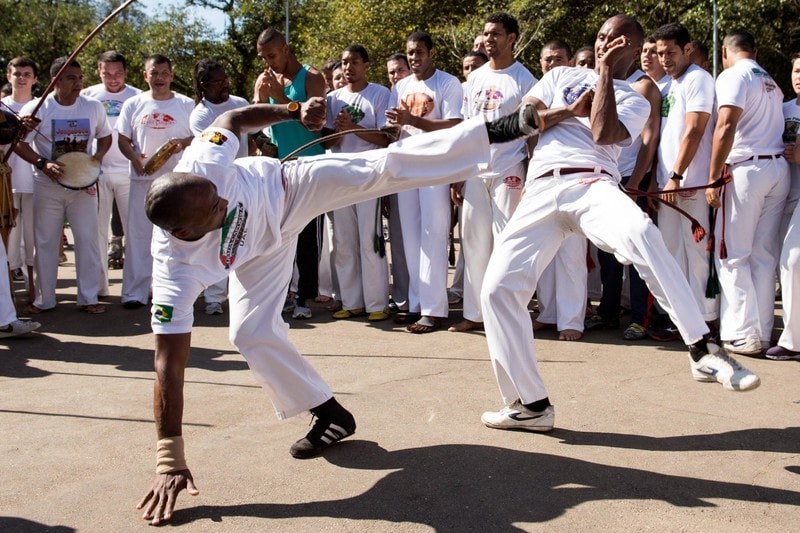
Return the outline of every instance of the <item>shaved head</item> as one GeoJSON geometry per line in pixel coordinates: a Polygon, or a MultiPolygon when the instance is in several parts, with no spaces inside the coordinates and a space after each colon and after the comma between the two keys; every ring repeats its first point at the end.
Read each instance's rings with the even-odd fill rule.
{"type": "Polygon", "coordinates": [[[185,226],[194,214],[195,206],[186,200],[206,188],[214,188],[213,184],[207,179],[199,176],[187,173],[169,172],[155,179],[150,186],[145,199],[145,208],[148,219],[155,225],[167,231],[172,232],[185,226]]]}

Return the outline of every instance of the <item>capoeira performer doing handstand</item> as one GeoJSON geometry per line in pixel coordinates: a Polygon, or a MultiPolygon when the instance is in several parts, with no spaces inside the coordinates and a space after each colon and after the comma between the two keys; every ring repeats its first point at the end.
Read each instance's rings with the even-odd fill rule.
{"type": "Polygon", "coordinates": [[[550,431],[554,424],[554,411],[537,367],[531,325],[527,306],[542,272],[558,250],[562,240],[575,233],[585,235],[601,249],[614,253],[619,259],[633,264],[662,307],[668,311],[689,348],[692,377],[699,381],[717,381],[730,390],[748,390],[757,387],[761,380],[707,340],[708,329],[685,279],[654,224],[618,186],[617,160],[621,147],[640,134],[650,113],[650,104],[624,81],[644,38],[642,28],[632,17],[619,15],[607,20],[596,36],[597,69],[559,68],[547,73],[529,93],[529,105],[538,106],[540,138],[528,170],[525,196],[500,236],[490,260],[481,294],[488,345],[498,384],[506,407],[497,412],[483,413],[483,423],[492,428],[550,431]]]}
{"type": "Polygon", "coordinates": [[[158,437],[157,478],[138,508],[147,506],[143,516],[154,524],[170,519],[177,495],[185,487],[192,494],[198,494],[184,457],[182,431],[184,373],[190,350],[193,302],[204,288],[230,273],[230,337],[270,397],[279,418],[287,418],[309,410],[318,418],[309,433],[290,447],[295,458],[318,456],[325,448],[354,433],[356,426],[353,416],[337,402],[327,384],[289,341],[288,326],[280,316],[292,269],[297,235],[314,216],[358,202],[418,187],[447,184],[489,170],[489,142],[503,142],[535,133],[536,112],[533,107],[486,124],[481,117],[440,132],[410,137],[381,150],[310,157],[286,163],[267,158],[235,158],[239,147],[239,134],[296,118],[310,130],[319,131],[325,120],[325,104],[322,98],[313,98],[302,104],[277,105],[259,104],[223,113],[190,145],[174,172],[155,179],[144,202],[148,218],[157,226],[153,238],[153,326],[156,344],[154,406],[158,437]]]}

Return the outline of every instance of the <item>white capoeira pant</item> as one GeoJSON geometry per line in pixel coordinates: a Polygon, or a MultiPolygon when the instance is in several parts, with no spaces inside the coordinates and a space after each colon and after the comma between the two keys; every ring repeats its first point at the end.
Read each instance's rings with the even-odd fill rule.
{"type": "MultiPolygon", "coordinates": [[[[130,181],[128,171],[122,172],[104,172],[98,181],[99,197],[98,220],[98,239],[101,256],[108,246],[111,215],[113,202],[116,201],[123,227],[123,232],[127,235],[127,223],[129,200],[130,181]]],[[[101,264],[102,274],[100,295],[106,296],[109,294],[108,272],[108,261],[101,257],[101,264]]]]}
{"type": "Polygon", "coordinates": [[[450,187],[445,185],[418,188],[398,194],[398,202],[405,255],[409,274],[409,286],[408,290],[409,312],[436,317],[448,317],[449,308],[447,300],[448,244],[450,221],[450,187]]]}
{"type": "Polygon", "coordinates": [[[782,247],[780,259],[780,267],[784,328],[777,345],[793,351],[800,351],[800,326],[798,322],[800,315],[800,209],[795,209],[789,223],[782,247]]]}
{"type": "MultiPolygon", "coordinates": [[[[757,159],[731,165],[730,170],[733,179],[725,188],[724,196],[725,224],[725,241],[728,259],[720,260],[717,246],[715,253],[721,290],[720,307],[720,335],[723,340],[736,340],[751,335],[758,336],[761,341],[770,343],[774,319],[775,273],[780,253],[780,240],[779,231],[785,203],[790,187],[788,163],[781,156],[773,159],[757,159]]],[[[721,238],[722,209],[718,209],[716,231],[717,244],[721,238]]]]}
{"type": "Polygon", "coordinates": [[[333,214],[334,222],[334,263],[340,290],[340,297],[344,311],[363,308],[368,312],[384,311],[388,306],[389,290],[388,262],[384,253],[383,257],[373,248],[377,234],[383,231],[380,215],[380,199],[373,199],[335,210],[333,214]]]}
{"type": "Polygon", "coordinates": [[[389,230],[389,238],[391,243],[390,250],[390,254],[391,258],[390,265],[392,280],[391,285],[391,295],[393,300],[399,307],[406,308],[408,300],[408,293],[409,275],[403,242],[401,225],[397,194],[388,196],[389,208],[388,224],[389,230]]]}
{"type": "Polygon", "coordinates": [[[703,190],[676,194],[676,205],[698,221],[707,232],[706,236],[698,242],[694,241],[690,220],[670,207],[661,206],[658,212],[658,226],[661,231],[668,249],[683,271],[705,320],[709,322],[719,318],[719,301],[718,297],[708,298],[705,295],[710,268],[707,247],[708,234],[712,231],[709,224],[709,208],[703,190]]]}
{"type": "Polygon", "coordinates": [[[55,307],[58,272],[59,248],[65,216],[69,222],[74,239],[78,305],[97,305],[101,279],[100,256],[97,236],[98,214],[97,192],[95,186],[85,190],[70,190],[54,183],[36,179],[34,183],[34,236],[36,250],[34,264],[36,295],[34,305],[40,309],[46,310],[55,307]]]}
{"type": "Polygon", "coordinates": [[[573,234],[566,237],[552,260],[540,276],[536,291],[539,308],[538,322],[546,324],[556,324],[558,331],[573,330],[583,332],[588,291],[587,242],[583,235],[573,234]]]}
{"type": "MultiPolygon", "coordinates": [[[[4,273],[0,277],[0,325],[5,326],[17,320],[16,310],[11,296],[10,277],[4,273]]],[[[4,243],[0,240],[0,265],[5,264],[8,260],[4,243]]]]}
{"type": "Polygon", "coordinates": [[[151,288],[152,257],[150,248],[152,237],[153,225],[147,217],[144,210],[144,200],[152,179],[134,179],[130,181],[128,214],[125,241],[125,260],[123,266],[123,282],[121,298],[122,303],[133,301],[147,304],[151,288]]]}
{"type": "MultiPolygon", "coordinates": [[[[321,404],[332,396],[330,388],[290,341],[288,335],[288,326],[281,316],[288,282],[291,276],[296,238],[309,221],[320,214],[404,190],[433,185],[445,186],[467,175],[476,175],[487,170],[490,157],[487,131],[480,117],[446,130],[404,139],[385,149],[356,153],[330,154],[299,159],[281,165],[286,196],[279,203],[281,241],[270,248],[268,239],[258,250],[251,249],[234,264],[230,285],[230,336],[232,342],[244,357],[272,401],[279,418],[288,418],[321,404]]],[[[194,246],[207,246],[208,264],[186,264],[174,255],[182,249],[193,250],[189,244],[174,245],[172,255],[157,258],[154,282],[154,305],[175,307],[174,317],[167,324],[153,318],[153,329],[156,334],[190,332],[194,300],[204,286],[214,282],[223,268],[218,262],[219,246],[214,239],[207,238],[194,246]]],[[[158,231],[153,243],[156,251],[173,246],[162,230],[158,231]]],[[[263,219],[253,212],[248,224],[263,224],[263,219]]],[[[178,166],[183,171],[193,171],[192,164],[178,166]]],[[[195,170],[203,171],[202,161],[195,170]]]]}
{"type": "Polygon", "coordinates": [[[464,182],[461,227],[461,236],[462,246],[461,255],[464,259],[463,318],[476,322],[483,322],[483,316],[480,303],[480,291],[495,241],[507,223],[520,201],[524,185],[526,170],[524,162],[519,162],[499,177],[469,179],[464,182]]]}
{"type": "Polygon", "coordinates": [[[28,266],[32,267],[34,263],[34,252],[35,248],[34,243],[34,197],[33,193],[14,193],[13,198],[14,206],[18,211],[16,222],[9,235],[8,254],[8,259],[9,267],[12,271],[24,266],[28,266]]]}
{"type": "Polygon", "coordinates": [[[667,310],[687,344],[697,342],[708,330],[684,276],[666,248],[660,232],[634,202],[620,191],[616,182],[605,174],[579,173],[560,176],[556,170],[552,177],[541,177],[527,183],[525,196],[500,237],[490,260],[481,295],[487,339],[494,370],[503,399],[508,405],[518,399],[527,404],[549,396],[536,365],[533,334],[527,306],[543,270],[555,255],[562,241],[573,232],[583,234],[602,250],[614,253],[621,262],[632,263],[663,308],[667,310]]]}

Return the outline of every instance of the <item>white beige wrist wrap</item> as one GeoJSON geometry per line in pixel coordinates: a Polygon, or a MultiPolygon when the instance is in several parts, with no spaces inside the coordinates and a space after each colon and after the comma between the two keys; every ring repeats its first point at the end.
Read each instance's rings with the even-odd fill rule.
{"type": "Polygon", "coordinates": [[[161,439],[157,443],[157,466],[156,473],[161,474],[170,473],[187,469],[184,453],[184,442],[182,436],[161,439]]]}

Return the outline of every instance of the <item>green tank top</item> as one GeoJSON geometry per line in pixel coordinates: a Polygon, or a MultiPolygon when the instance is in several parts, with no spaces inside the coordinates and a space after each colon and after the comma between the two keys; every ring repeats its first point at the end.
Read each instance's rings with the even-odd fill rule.
{"type": "MultiPolygon", "coordinates": [[[[320,133],[314,133],[305,128],[300,122],[293,121],[276,124],[270,127],[270,136],[272,140],[278,147],[278,157],[282,158],[301,146],[320,137],[320,133]]],[[[308,99],[305,82],[310,66],[304,64],[290,85],[284,87],[284,93],[289,100],[303,102],[308,99]]],[[[320,143],[303,151],[298,155],[305,156],[324,154],[324,149],[320,143]]],[[[270,103],[276,104],[275,100],[270,97],[270,103]]]]}

